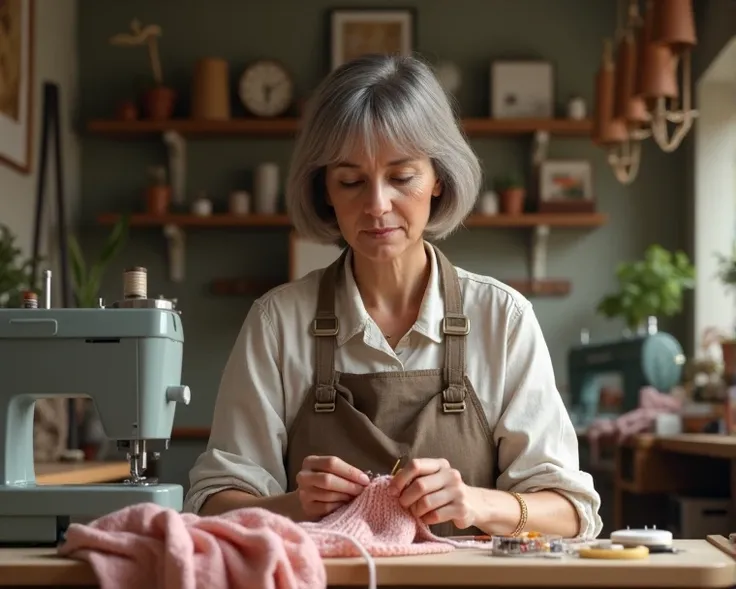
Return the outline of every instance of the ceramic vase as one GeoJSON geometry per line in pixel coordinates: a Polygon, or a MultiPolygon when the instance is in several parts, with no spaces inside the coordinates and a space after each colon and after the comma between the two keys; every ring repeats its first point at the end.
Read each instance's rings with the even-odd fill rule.
{"type": "Polygon", "coordinates": [[[280,187],[279,184],[279,168],[277,163],[266,162],[259,165],[255,170],[254,187],[254,207],[256,212],[260,214],[276,214],[278,209],[278,203],[280,187]]]}

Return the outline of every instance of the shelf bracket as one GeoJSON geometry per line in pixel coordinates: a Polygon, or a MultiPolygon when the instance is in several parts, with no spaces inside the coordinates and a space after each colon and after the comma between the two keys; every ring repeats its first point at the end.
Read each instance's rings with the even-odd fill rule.
{"type": "Polygon", "coordinates": [[[534,168],[539,167],[547,158],[549,148],[550,136],[549,131],[537,130],[534,134],[532,152],[532,164],[534,168]]]}
{"type": "Polygon", "coordinates": [[[547,261],[548,240],[551,228],[547,225],[539,225],[532,229],[530,248],[530,279],[533,283],[546,279],[547,269],[546,267],[547,261]]]}
{"type": "Polygon", "coordinates": [[[183,282],[185,274],[185,234],[181,227],[171,224],[166,224],[163,230],[167,242],[169,273],[169,278],[172,282],[177,283],[183,282]]]}
{"type": "Polygon", "coordinates": [[[177,204],[184,204],[186,200],[186,144],[182,135],[178,132],[169,130],[163,133],[163,141],[167,148],[168,156],[169,179],[172,190],[172,201],[177,204]]]}

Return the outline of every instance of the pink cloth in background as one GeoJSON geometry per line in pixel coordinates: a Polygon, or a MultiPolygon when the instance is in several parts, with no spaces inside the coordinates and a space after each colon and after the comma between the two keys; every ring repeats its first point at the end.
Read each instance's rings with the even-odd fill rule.
{"type": "Polygon", "coordinates": [[[457,547],[474,547],[478,543],[452,541],[434,536],[427,526],[402,507],[388,492],[389,476],[376,479],[352,502],[317,522],[296,523],[289,519],[260,508],[243,508],[218,516],[205,517],[164,508],[151,503],[133,505],[86,524],[73,524],[68,528],[65,541],[58,549],[58,554],[90,562],[102,589],[128,589],[135,587],[166,589],[325,589],[326,575],[322,557],[366,556],[373,580],[376,573],[370,556],[446,553],[457,547]]]}
{"type": "Polygon", "coordinates": [[[612,436],[620,443],[633,435],[650,431],[658,415],[668,413],[678,413],[681,408],[681,401],[672,395],[660,392],[653,387],[647,386],[640,390],[638,408],[623,414],[614,419],[595,419],[587,429],[587,437],[590,446],[592,463],[598,463],[600,451],[598,441],[602,436],[612,436]]]}
{"type": "Polygon", "coordinates": [[[164,508],[150,502],[131,506],[102,517],[89,524],[73,524],[68,528],[65,541],[58,549],[58,554],[89,562],[98,579],[101,589],[155,588],[160,589],[320,589],[326,587],[326,573],[316,546],[303,528],[289,519],[260,508],[245,508],[215,517],[205,517],[164,508]]]}

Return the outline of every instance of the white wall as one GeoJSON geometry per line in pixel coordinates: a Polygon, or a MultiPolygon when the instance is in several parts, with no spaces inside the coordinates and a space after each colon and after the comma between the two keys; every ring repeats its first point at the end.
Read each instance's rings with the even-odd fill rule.
{"type": "Polygon", "coordinates": [[[695,189],[694,226],[695,264],[697,271],[697,282],[695,292],[695,345],[697,350],[705,328],[711,327],[733,330],[736,325],[736,297],[727,293],[716,277],[717,268],[716,253],[730,254],[736,234],[736,37],[719,54],[700,79],[697,86],[697,105],[700,115],[695,127],[695,189]]]}
{"type": "MultiPolygon", "coordinates": [[[[33,140],[33,167],[30,174],[24,175],[0,163],[0,222],[8,225],[18,238],[18,244],[26,253],[30,253],[32,245],[36,186],[41,132],[42,86],[44,80],[60,84],[62,128],[62,144],[66,202],[69,221],[73,222],[78,209],[80,168],[79,157],[79,143],[73,128],[75,124],[74,109],[77,102],[77,0],[35,0],[35,29],[34,66],[35,70],[33,140]]],[[[52,164],[47,171],[47,183],[45,217],[48,221],[56,214],[53,205],[55,199],[53,175],[54,170],[52,164]]],[[[43,241],[47,241],[52,229],[47,228],[43,241]]]]}

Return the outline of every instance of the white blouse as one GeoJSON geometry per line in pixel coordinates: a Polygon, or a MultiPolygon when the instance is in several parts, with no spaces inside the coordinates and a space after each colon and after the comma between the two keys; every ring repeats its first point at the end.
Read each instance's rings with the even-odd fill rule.
{"type": "MultiPolygon", "coordinates": [[[[601,532],[600,499],[589,474],[580,470],[577,436],[556,385],[550,355],[531,303],[518,292],[496,280],[457,268],[465,313],[471,319],[467,345],[467,374],[482,404],[498,450],[498,489],[523,493],[552,488],[567,497],[577,509],[581,522],[580,535],[596,536],[601,532]]],[[[315,341],[308,328],[314,318],[320,278],[324,270],[315,270],[301,279],[272,289],[252,304],[222,374],[207,450],[194,462],[184,509],[196,513],[209,495],[231,487],[262,496],[282,494],[287,486],[284,458],[288,442],[287,432],[314,380],[315,341]]],[[[341,328],[337,338],[335,370],[351,373],[432,369],[444,366],[444,348],[440,325],[444,312],[437,261],[430,247],[431,275],[417,321],[393,350],[366,311],[351,271],[350,254],[346,258],[344,287],[336,292],[336,312],[341,328]]]]}

